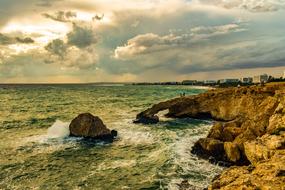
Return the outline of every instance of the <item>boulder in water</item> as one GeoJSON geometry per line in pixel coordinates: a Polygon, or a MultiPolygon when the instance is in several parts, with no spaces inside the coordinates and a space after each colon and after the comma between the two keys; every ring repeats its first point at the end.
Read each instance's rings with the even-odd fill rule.
{"type": "Polygon", "coordinates": [[[70,131],[70,135],[79,137],[83,137],[90,138],[106,140],[110,140],[117,136],[117,131],[108,129],[100,118],[89,113],[82,113],[72,120],[72,121],[69,126],[70,131]]]}

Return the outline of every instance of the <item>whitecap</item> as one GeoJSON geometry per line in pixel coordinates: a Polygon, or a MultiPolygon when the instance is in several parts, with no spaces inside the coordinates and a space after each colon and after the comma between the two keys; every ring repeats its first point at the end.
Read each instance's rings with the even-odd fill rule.
{"type": "Polygon", "coordinates": [[[56,120],[56,121],[52,126],[48,128],[48,130],[47,134],[48,138],[62,138],[66,137],[70,135],[69,124],[69,122],[63,122],[59,120],[56,120]]]}
{"type": "MultiPolygon", "coordinates": [[[[172,145],[171,149],[173,153],[172,158],[172,163],[180,168],[179,172],[181,176],[189,174],[197,175],[197,179],[189,177],[188,181],[189,185],[194,188],[194,187],[198,189],[202,189],[206,186],[208,186],[210,181],[218,174],[223,170],[223,167],[218,166],[212,164],[205,160],[199,158],[195,155],[191,154],[191,148],[197,140],[206,136],[212,125],[200,125],[200,126],[192,129],[188,129],[187,134],[184,138],[177,138],[175,143],[172,145]]],[[[173,190],[179,189],[179,185],[184,179],[175,177],[170,180],[170,182],[168,185],[168,189],[173,190]]]]}
{"type": "Polygon", "coordinates": [[[134,145],[151,144],[155,143],[154,142],[154,138],[153,136],[150,132],[144,131],[138,131],[126,129],[121,129],[119,135],[120,140],[118,143],[118,144],[123,145],[129,144],[134,145]]]}
{"type": "Polygon", "coordinates": [[[105,162],[101,163],[97,168],[97,170],[101,170],[100,171],[104,170],[120,168],[129,168],[134,167],[137,163],[137,161],[135,160],[115,160],[117,161],[105,162]]]}

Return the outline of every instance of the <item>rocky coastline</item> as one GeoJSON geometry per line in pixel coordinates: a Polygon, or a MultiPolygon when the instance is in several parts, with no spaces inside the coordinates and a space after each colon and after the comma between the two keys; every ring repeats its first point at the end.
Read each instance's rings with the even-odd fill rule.
{"type": "Polygon", "coordinates": [[[177,118],[186,118],[211,119],[215,122],[207,137],[199,139],[192,148],[192,153],[197,155],[202,158],[207,159],[211,162],[231,167],[227,168],[223,173],[215,178],[208,189],[227,189],[231,190],[242,189],[274,189],[281,190],[285,189],[285,85],[269,85],[264,87],[258,86],[229,88],[209,90],[205,93],[194,96],[182,97],[159,103],[154,105],[150,108],[138,114],[134,123],[152,124],[159,122],[158,112],[168,110],[166,117],[177,118]]]}

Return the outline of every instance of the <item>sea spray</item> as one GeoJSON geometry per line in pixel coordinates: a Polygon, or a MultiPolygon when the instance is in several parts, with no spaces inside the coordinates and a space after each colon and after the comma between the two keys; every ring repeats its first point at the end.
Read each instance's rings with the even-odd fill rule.
{"type": "Polygon", "coordinates": [[[0,117],[1,136],[0,173],[0,189],[124,189],[168,189],[172,190],[179,189],[182,181],[187,179],[189,184],[198,189],[206,187],[212,178],[208,176],[217,174],[215,166],[191,155],[191,145],[202,135],[206,135],[206,130],[197,121],[188,119],[168,119],[161,117],[161,122],[153,126],[145,125],[137,125],[132,122],[138,112],[144,110],[155,102],[163,101],[177,96],[182,91],[188,94],[203,92],[203,90],[192,89],[187,86],[147,86],[143,87],[131,85],[106,87],[89,85],[48,85],[39,87],[27,86],[6,89],[0,92],[0,96],[4,107],[0,117]],[[55,118],[73,118],[77,113],[87,111],[101,116],[108,127],[119,131],[119,138],[111,144],[91,144],[77,137],[59,138],[50,138],[55,136],[62,137],[68,135],[68,131],[62,135],[54,135],[61,134],[61,130],[67,129],[67,124],[61,124],[65,121],[53,123],[55,118]],[[18,114],[9,113],[16,108],[23,109],[29,108],[29,112],[21,112],[22,122],[19,122],[18,114]],[[35,122],[31,122],[28,118],[42,116],[35,122]],[[47,133],[48,127],[51,132],[47,133]]]}
{"type": "Polygon", "coordinates": [[[212,179],[221,172],[223,168],[217,165],[213,165],[206,160],[201,159],[191,153],[191,148],[198,139],[205,137],[209,131],[212,125],[210,121],[209,123],[206,122],[202,124],[198,124],[192,128],[190,128],[183,130],[184,133],[183,138],[177,137],[174,143],[171,147],[173,154],[172,153],[171,163],[175,165],[177,168],[175,172],[176,174],[180,174],[180,177],[177,178],[173,176],[167,186],[167,189],[172,190],[176,190],[180,189],[180,184],[181,186],[182,181],[186,180],[190,188],[188,189],[203,189],[208,186],[212,179]]]}
{"type": "Polygon", "coordinates": [[[52,126],[48,128],[48,133],[47,131],[48,138],[62,138],[66,137],[70,135],[69,124],[69,122],[63,122],[59,120],[56,120],[56,121],[52,126]]]}

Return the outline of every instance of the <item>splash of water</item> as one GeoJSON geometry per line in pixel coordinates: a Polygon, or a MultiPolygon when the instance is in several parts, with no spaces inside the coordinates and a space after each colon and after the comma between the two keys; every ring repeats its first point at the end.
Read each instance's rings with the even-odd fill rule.
{"type": "Polygon", "coordinates": [[[66,137],[70,135],[69,124],[68,122],[63,122],[59,120],[56,120],[56,121],[52,126],[48,128],[48,130],[47,134],[48,138],[62,138],[66,137]]]}
{"type": "Polygon", "coordinates": [[[223,169],[222,167],[209,163],[207,160],[201,159],[191,153],[191,148],[198,139],[205,137],[212,125],[210,124],[203,124],[196,128],[188,129],[185,137],[183,138],[177,138],[176,141],[171,148],[174,153],[172,156],[172,163],[179,168],[176,172],[183,176],[189,176],[183,178],[175,177],[171,179],[168,185],[168,190],[178,190],[180,185],[182,181],[186,179],[188,184],[191,186],[191,189],[203,189],[208,186],[213,178],[220,173],[223,169]]]}

